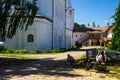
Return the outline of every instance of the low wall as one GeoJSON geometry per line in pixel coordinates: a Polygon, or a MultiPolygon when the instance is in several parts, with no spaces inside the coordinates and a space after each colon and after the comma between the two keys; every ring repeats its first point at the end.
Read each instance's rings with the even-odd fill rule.
{"type": "Polygon", "coordinates": [[[120,52],[110,51],[112,50],[106,50],[107,60],[110,61],[116,61],[120,60],[120,52]]]}

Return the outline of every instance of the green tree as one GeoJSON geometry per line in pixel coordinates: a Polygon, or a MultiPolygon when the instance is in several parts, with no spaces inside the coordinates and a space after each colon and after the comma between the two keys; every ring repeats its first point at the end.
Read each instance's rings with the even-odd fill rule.
{"type": "Polygon", "coordinates": [[[80,24],[79,24],[75,22],[74,25],[74,27],[80,27],[80,24]]]}
{"type": "Polygon", "coordinates": [[[87,27],[84,25],[86,24],[84,24],[79,25],[83,28],[87,27]]]}
{"type": "Polygon", "coordinates": [[[78,40],[75,44],[76,47],[78,48],[82,47],[82,43],[79,41],[78,40]]]}
{"type": "Polygon", "coordinates": [[[109,21],[108,23],[107,21],[107,27],[111,26],[110,25],[109,21]]]}
{"type": "Polygon", "coordinates": [[[12,38],[16,33],[16,31],[18,28],[27,30],[28,26],[31,26],[33,23],[35,15],[36,16],[38,9],[37,5],[36,7],[36,1],[38,0],[32,0],[31,2],[27,0],[0,0],[0,37],[4,37],[7,36],[8,38],[12,38]]]}
{"type": "Polygon", "coordinates": [[[115,26],[112,32],[113,34],[110,48],[113,50],[120,51],[120,4],[119,2],[118,8],[117,8],[113,17],[115,21],[115,26]]]}
{"type": "Polygon", "coordinates": [[[85,24],[82,24],[74,23],[74,27],[85,28],[86,27],[85,24]]]}
{"type": "Polygon", "coordinates": [[[99,23],[97,27],[100,27],[99,23]]]}
{"type": "Polygon", "coordinates": [[[90,26],[89,22],[87,26],[90,27],[90,26]]]}
{"type": "Polygon", "coordinates": [[[95,22],[93,22],[92,25],[94,27],[96,27],[95,22]]]}

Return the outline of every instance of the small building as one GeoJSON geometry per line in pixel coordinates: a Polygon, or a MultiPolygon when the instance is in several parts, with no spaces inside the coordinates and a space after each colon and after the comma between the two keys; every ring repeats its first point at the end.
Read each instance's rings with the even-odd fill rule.
{"type": "Polygon", "coordinates": [[[110,27],[96,27],[86,28],[88,27],[83,28],[75,27],[73,30],[73,46],[76,42],[77,41],[81,41],[82,42],[84,46],[94,46],[98,45],[102,46],[106,45],[105,37],[106,38],[108,39],[112,37],[111,35],[112,33],[112,26],[108,26],[110,27]]]}

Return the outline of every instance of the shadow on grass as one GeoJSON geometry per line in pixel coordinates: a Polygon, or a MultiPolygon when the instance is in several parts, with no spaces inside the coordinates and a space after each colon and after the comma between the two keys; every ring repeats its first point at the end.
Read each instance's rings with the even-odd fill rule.
{"type": "Polygon", "coordinates": [[[70,73],[70,71],[73,71],[73,67],[67,64],[66,61],[67,60],[55,60],[52,58],[48,58],[36,60],[28,59],[29,60],[15,59],[16,58],[11,59],[7,58],[5,59],[1,58],[1,60],[5,60],[6,61],[11,60],[10,63],[9,61],[7,65],[7,63],[4,65],[3,66],[1,62],[2,67],[1,65],[0,68],[0,80],[9,80],[7,79],[15,76],[19,76],[21,77],[30,75],[34,74],[39,75],[47,75],[52,76],[56,75],[57,76],[72,77],[80,76],[82,77],[85,75],[79,75],[70,73]]]}

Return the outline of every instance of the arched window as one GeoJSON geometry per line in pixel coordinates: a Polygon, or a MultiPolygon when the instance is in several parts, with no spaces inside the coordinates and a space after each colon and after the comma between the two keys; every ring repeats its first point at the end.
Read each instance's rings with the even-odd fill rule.
{"type": "Polygon", "coordinates": [[[29,34],[27,38],[27,41],[30,42],[34,42],[34,36],[31,34],[29,34]]]}

